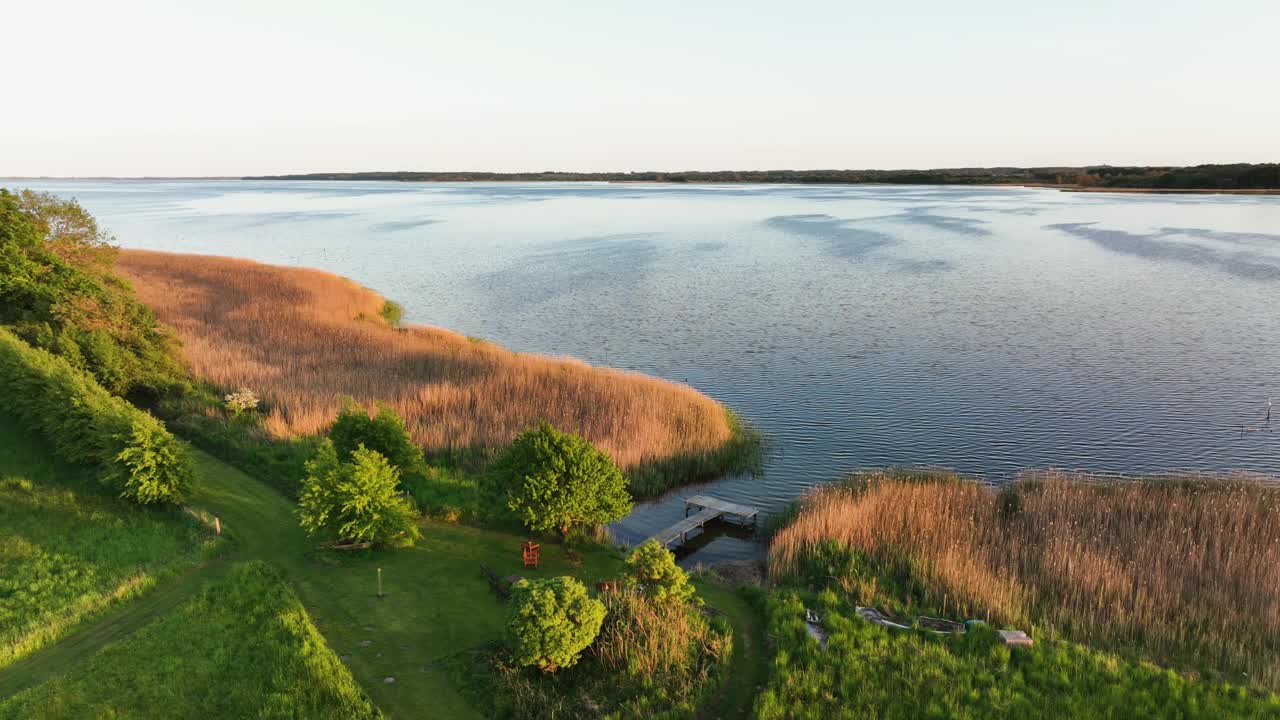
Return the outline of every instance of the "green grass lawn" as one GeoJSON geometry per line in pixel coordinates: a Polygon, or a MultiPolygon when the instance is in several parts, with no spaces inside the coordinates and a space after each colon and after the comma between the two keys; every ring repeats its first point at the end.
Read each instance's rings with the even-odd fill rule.
{"type": "Polygon", "coordinates": [[[332,652],[276,569],[259,561],[238,564],[181,606],[76,665],[71,671],[0,702],[0,718],[18,720],[52,718],[256,717],[355,720],[380,716],[350,674],[332,652]]]}
{"type": "MultiPolygon", "coordinates": [[[[268,711],[267,695],[237,694],[234,686],[244,682],[235,666],[237,647],[252,654],[261,624],[225,622],[215,645],[207,628],[190,628],[190,637],[177,633],[194,608],[220,613],[201,589],[208,583],[225,583],[235,560],[263,559],[276,569],[323,636],[295,646],[318,652],[329,646],[374,703],[390,717],[482,718],[464,695],[449,659],[488,647],[501,638],[506,609],[479,572],[482,563],[501,575],[520,574],[531,577],[574,575],[592,587],[597,580],[620,576],[622,554],[602,547],[583,551],[579,562],[570,562],[559,544],[544,543],[541,568],[523,569],[519,534],[424,520],[422,541],[415,548],[346,555],[315,550],[316,543],[299,529],[295,505],[277,491],[202,452],[194,451],[199,475],[188,496],[188,504],[220,518],[230,559],[210,562],[169,581],[139,601],[125,603],[9,669],[0,668],[0,697],[27,689],[5,706],[29,709],[37,696],[50,704],[42,717],[72,717],[116,713],[130,717],[155,699],[161,685],[175,699],[157,707],[176,717],[209,709],[205,696],[236,696],[236,715],[268,711]],[[149,674],[145,683],[134,683],[114,668],[127,666],[125,658],[140,653],[158,658],[169,674],[149,674]],[[382,568],[384,597],[377,597],[377,569],[382,568]],[[199,651],[206,646],[225,649],[208,658],[199,651]],[[212,672],[219,662],[226,664],[223,672],[212,672]]],[[[753,612],[738,594],[705,586],[710,604],[724,607],[735,625],[753,612]]],[[[131,522],[165,527],[176,522],[163,511],[138,510],[131,522]]],[[[708,717],[739,717],[741,687],[730,699],[729,714],[714,711],[708,717]]],[[[85,508],[78,497],[66,499],[68,512],[85,508]]],[[[38,466],[39,455],[33,450],[26,462],[38,466]]],[[[111,503],[112,499],[94,496],[96,502],[111,503]]]]}
{"type": "Polygon", "coordinates": [[[1008,648],[992,629],[979,628],[959,636],[940,636],[926,631],[890,630],[862,620],[852,613],[853,608],[829,591],[806,603],[820,611],[828,639],[825,649],[805,631],[805,602],[795,593],[781,592],[769,600],[769,631],[777,646],[769,686],[756,703],[759,720],[863,718],[1275,718],[1280,717],[1280,698],[1219,682],[1186,677],[1147,663],[1136,663],[1077,645],[1058,642],[1037,642],[1031,649],[1008,648]]]}
{"type": "Polygon", "coordinates": [[[0,669],[64,635],[76,625],[115,604],[136,598],[169,576],[213,552],[215,544],[212,533],[181,511],[145,509],[110,496],[95,483],[92,473],[52,460],[43,442],[8,417],[0,415],[0,669]]]}

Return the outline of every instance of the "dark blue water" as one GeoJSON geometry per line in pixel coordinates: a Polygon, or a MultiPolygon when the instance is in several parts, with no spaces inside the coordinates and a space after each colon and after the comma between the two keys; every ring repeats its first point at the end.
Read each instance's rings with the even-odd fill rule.
{"type": "MultiPolygon", "coordinates": [[[[567,355],[683,381],[728,404],[773,440],[764,476],[728,478],[705,490],[734,501],[776,508],[814,484],[866,465],[928,464],[999,475],[1032,465],[1122,471],[1245,469],[1280,473],[1280,431],[1241,433],[1241,426],[1262,426],[1268,396],[1280,397],[1280,197],[1080,194],[1017,188],[511,184],[280,183],[229,182],[45,182],[38,187],[77,197],[130,247],[222,254],[333,269],[404,303],[410,321],[440,325],[520,350],[567,355]]],[[[682,515],[678,497],[640,508],[616,529],[631,540],[682,515]]],[[[698,550],[697,561],[754,553],[751,544],[724,536],[698,550]]]]}

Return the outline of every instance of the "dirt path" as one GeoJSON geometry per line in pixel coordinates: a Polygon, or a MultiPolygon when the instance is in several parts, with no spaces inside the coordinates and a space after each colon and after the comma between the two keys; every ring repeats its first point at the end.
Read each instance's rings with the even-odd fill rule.
{"type": "Polygon", "coordinates": [[[714,585],[704,583],[699,585],[699,592],[708,604],[724,613],[733,628],[733,654],[730,661],[729,677],[721,688],[704,706],[699,714],[700,720],[738,720],[750,717],[755,697],[767,681],[768,661],[764,640],[764,620],[759,611],[740,593],[714,585]]]}

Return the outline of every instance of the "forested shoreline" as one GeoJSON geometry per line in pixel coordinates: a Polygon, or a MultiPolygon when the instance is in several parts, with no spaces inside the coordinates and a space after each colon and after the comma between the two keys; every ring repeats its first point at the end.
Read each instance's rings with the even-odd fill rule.
{"type": "Polygon", "coordinates": [[[1074,166],[1018,168],[1014,167],[878,170],[801,170],[600,172],[596,173],[548,171],[511,173],[454,171],[386,171],[290,174],[245,177],[244,180],[304,180],[434,182],[592,182],[752,183],[849,184],[912,184],[973,185],[1028,184],[1083,188],[1118,188],[1172,190],[1253,190],[1280,189],[1280,163],[1189,165],[1185,166],[1074,166]]]}

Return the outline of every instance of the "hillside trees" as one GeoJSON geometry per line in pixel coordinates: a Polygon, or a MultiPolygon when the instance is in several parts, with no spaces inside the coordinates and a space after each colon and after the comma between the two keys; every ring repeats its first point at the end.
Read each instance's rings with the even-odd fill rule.
{"type": "Polygon", "coordinates": [[[130,500],[143,504],[179,502],[194,473],[185,447],[167,431],[160,421],[106,391],[92,377],[70,365],[65,359],[28,345],[10,331],[0,327],[0,385],[8,393],[6,410],[47,439],[56,454],[67,461],[96,468],[99,480],[130,500]]]}
{"type": "Polygon", "coordinates": [[[113,252],[109,237],[99,229],[91,215],[75,202],[28,190],[16,195],[0,188],[0,296],[0,326],[6,326],[31,345],[59,355],[74,367],[89,372],[105,389],[119,396],[142,393],[155,396],[185,381],[185,375],[171,350],[171,341],[150,311],[136,299],[129,284],[111,272],[113,252]]]}

